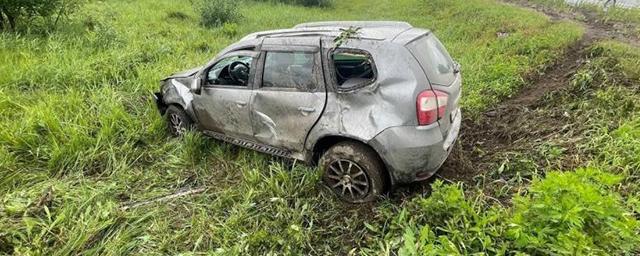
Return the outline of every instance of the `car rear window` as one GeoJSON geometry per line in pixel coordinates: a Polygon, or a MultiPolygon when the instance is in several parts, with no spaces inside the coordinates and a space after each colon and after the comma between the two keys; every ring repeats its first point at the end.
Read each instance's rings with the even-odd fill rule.
{"type": "Polygon", "coordinates": [[[441,85],[450,85],[455,80],[454,63],[449,54],[439,40],[431,33],[411,42],[407,46],[419,63],[426,74],[431,83],[441,85]]]}

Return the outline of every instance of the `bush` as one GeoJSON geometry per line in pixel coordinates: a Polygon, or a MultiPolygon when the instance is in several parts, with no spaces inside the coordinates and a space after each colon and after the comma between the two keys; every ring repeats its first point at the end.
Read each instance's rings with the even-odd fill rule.
{"type": "Polygon", "coordinates": [[[77,9],[81,2],[81,0],[31,0],[27,1],[5,0],[0,0],[0,27],[4,30],[16,30],[20,24],[26,22],[25,26],[29,27],[38,21],[44,25],[50,27],[56,26],[59,21],[77,9]]]}
{"type": "Polygon", "coordinates": [[[638,223],[623,205],[620,196],[615,192],[613,187],[621,181],[622,177],[594,169],[580,169],[573,172],[550,172],[545,179],[536,181],[532,184],[527,195],[515,197],[514,211],[509,224],[508,238],[513,239],[513,247],[533,255],[544,254],[601,255],[607,254],[620,255],[632,251],[639,241],[636,236],[639,227],[638,223]]]}
{"type": "Polygon", "coordinates": [[[201,24],[206,27],[217,27],[222,25],[226,23],[231,23],[239,21],[243,17],[239,11],[237,6],[237,2],[232,0],[219,0],[215,1],[207,0],[203,0],[198,6],[199,11],[201,16],[201,24]]]}

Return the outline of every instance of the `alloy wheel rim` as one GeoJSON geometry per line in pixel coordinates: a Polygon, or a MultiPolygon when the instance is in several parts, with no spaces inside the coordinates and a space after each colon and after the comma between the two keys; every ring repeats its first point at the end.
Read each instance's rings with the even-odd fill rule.
{"type": "Polygon", "coordinates": [[[186,130],[184,126],[183,128],[183,122],[181,117],[176,114],[171,113],[169,117],[169,121],[174,134],[178,135],[182,135],[184,134],[186,130]]]}
{"type": "Polygon", "coordinates": [[[343,197],[353,200],[364,198],[369,194],[370,184],[368,176],[362,167],[353,161],[345,159],[338,159],[329,164],[326,176],[326,180],[330,188],[343,197]]]}

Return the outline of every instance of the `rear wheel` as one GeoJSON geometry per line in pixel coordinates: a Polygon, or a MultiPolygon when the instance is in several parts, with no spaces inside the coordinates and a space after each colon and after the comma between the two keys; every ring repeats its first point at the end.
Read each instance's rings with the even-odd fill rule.
{"type": "Polygon", "coordinates": [[[172,136],[177,137],[181,136],[185,134],[187,130],[191,129],[193,126],[193,122],[189,116],[184,112],[184,110],[174,105],[172,105],[167,108],[165,115],[168,130],[172,136]]]}
{"type": "Polygon", "coordinates": [[[323,172],[322,177],[325,184],[341,199],[353,203],[358,203],[371,201],[375,199],[384,192],[385,184],[384,173],[385,169],[383,164],[375,152],[370,148],[362,144],[354,142],[342,142],[333,146],[322,155],[319,164],[323,172]]]}

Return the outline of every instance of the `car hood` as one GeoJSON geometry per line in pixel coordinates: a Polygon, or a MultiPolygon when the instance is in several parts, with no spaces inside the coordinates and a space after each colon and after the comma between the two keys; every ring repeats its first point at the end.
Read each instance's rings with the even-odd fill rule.
{"type": "Polygon", "coordinates": [[[200,66],[194,68],[178,72],[171,75],[162,79],[165,80],[175,78],[184,78],[189,77],[193,75],[199,71],[202,67],[200,66]]]}

